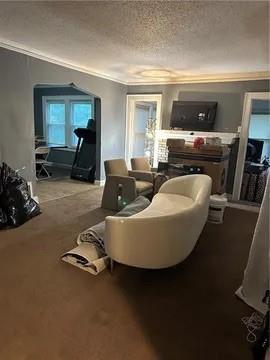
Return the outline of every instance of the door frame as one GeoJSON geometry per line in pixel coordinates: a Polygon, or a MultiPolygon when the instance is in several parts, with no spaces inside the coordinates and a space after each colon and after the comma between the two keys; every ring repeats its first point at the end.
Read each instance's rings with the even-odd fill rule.
{"type": "MultiPolygon", "coordinates": [[[[156,130],[160,130],[162,122],[161,117],[161,112],[162,94],[131,94],[127,95],[126,102],[126,125],[125,148],[125,159],[128,165],[129,165],[132,154],[132,147],[134,140],[134,133],[133,129],[134,127],[135,105],[135,101],[154,101],[157,103],[156,114],[156,130]]],[[[154,167],[158,166],[157,165],[157,152],[158,140],[155,136],[154,147],[154,167]]]]}
{"type": "Polygon", "coordinates": [[[232,200],[236,201],[240,200],[242,182],[246,153],[249,131],[250,120],[252,109],[252,100],[270,100],[270,92],[246,92],[245,95],[243,108],[241,128],[240,134],[238,154],[235,173],[234,184],[233,189],[232,200]]]}

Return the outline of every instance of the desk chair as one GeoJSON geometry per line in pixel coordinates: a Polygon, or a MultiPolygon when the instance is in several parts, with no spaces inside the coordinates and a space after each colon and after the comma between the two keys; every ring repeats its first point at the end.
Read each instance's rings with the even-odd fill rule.
{"type": "Polygon", "coordinates": [[[45,166],[48,162],[47,161],[50,151],[50,148],[46,146],[40,146],[35,149],[35,153],[36,173],[36,177],[37,181],[47,179],[51,177],[48,171],[45,166]],[[40,176],[43,171],[46,175],[46,176],[41,178],[40,176]],[[39,169],[36,168],[40,167],[39,168],[39,169]]]}

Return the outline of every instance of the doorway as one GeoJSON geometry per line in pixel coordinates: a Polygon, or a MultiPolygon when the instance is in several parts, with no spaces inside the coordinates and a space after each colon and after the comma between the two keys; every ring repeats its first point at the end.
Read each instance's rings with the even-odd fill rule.
{"type": "Polygon", "coordinates": [[[125,155],[127,164],[130,164],[130,159],[134,157],[147,157],[152,167],[157,167],[157,155],[156,157],[157,140],[155,134],[156,130],[161,129],[161,104],[162,94],[138,94],[136,95],[127,95],[126,133],[125,155]]]}
{"type": "Polygon", "coordinates": [[[259,206],[261,202],[269,169],[270,145],[270,92],[262,93],[246,93],[244,102],[242,122],[239,143],[239,147],[235,175],[232,199],[234,201],[246,202],[246,204],[259,206]]]}
{"type": "Polygon", "coordinates": [[[47,85],[39,84],[34,87],[34,110],[35,132],[35,148],[34,153],[36,169],[36,180],[37,178],[36,191],[40,202],[43,202],[72,195],[95,188],[93,184],[94,180],[99,176],[100,136],[100,98],[79,88],[72,84],[66,85],[47,85]],[[86,133],[87,138],[81,137],[81,133],[86,133]],[[89,137],[91,132],[91,142],[89,137]],[[81,129],[80,134],[77,133],[81,129]]]}

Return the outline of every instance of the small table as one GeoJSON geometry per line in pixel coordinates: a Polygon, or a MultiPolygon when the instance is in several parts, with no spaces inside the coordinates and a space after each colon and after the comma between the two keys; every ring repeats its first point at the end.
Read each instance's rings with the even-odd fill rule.
{"type": "Polygon", "coordinates": [[[162,184],[166,182],[168,180],[175,177],[187,175],[192,174],[202,174],[203,172],[203,167],[201,166],[184,166],[186,165],[168,163],[160,162],[158,168],[158,172],[155,177],[154,184],[154,188],[153,195],[155,195],[159,190],[162,184]]]}
{"type": "Polygon", "coordinates": [[[154,185],[153,196],[158,193],[159,190],[162,184],[166,182],[169,178],[167,175],[161,173],[157,173],[154,180],[154,185]]]}
{"type": "Polygon", "coordinates": [[[172,178],[182,176],[187,175],[185,172],[181,173],[182,172],[178,172],[171,170],[165,170],[167,171],[163,171],[156,174],[154,181],[154,188],[153,195],[155,195],[159,190],[163,183],[172,178]]]}

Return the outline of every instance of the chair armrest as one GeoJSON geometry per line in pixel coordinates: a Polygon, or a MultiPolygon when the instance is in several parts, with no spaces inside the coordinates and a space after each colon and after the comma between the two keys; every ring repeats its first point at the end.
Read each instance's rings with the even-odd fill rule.
{"type": "Polygon", "coordinates": [[[190,207],[183,210],[180,214],[166,215],[156,216],[149,216],[149,207],[141,212],[140,218],[135,215],[128,217],[122,217],[108,216],[105,220],[105,246],[106,252],[110,258],[121,263],[134,266],[149,268],[160,268],[174,265],[186,258],[193,248],[203,227],[206,220],[206,214],[199,211],[195,204],[190,207]],[[178,253],[183,254],[179,257],[178,253]]]}
{"type": "Polygon", "coordinates": [[[111,182],[115,182],[119,184],[126,185],[134,184],[134,186],[136,185],[136,181],[135,177],[130,176],[118,175],[112,175],[108,174],[106,178],[106,183],[107,181],[107,180],[111,182]]]}
{"type": "Polygon", "coordinates": [[[121,186],[121,194],[123,205],[127,204],[135,200],[136,196],[136,180],[134,177],[115,175],[107,175],[103,193],[102,202],[102,207],[113,210],[120,210],[118,201],[119,189],[121,186]]]}
{"type": "Polygon", "coordinates": [[[212,182],[211,178],[207,175],[201,174],[198,175],[195,174],[191,175],[186,175],[174,178],[169,180],[162,185],[159,190],[159,193],[166,193],[177,194],[189,197],[193,199],[193,201],[199,201],[199,200],[203,203],[209,200],[211,190],[212,182]]]}
{"type": "Polygon", "coordinates": [[[154,177],[153,173],[149,171],[134,170],[130,170],[129,173],[129,175],[133,177],[137,180],[145,181],[148,182],[153,183],[154,177]]]}
{"type": "Polygon", "coordinates": [[[137,192],[136,191],[136,181],[135,177],[119,175],[107,175],[105,186],[107,183],[109,187],[110,185],[110,190],[117,189],[118,191],[120,184],[122,187],[122,196],[124,200],[127,204],[135,200],[137,192]]]}

